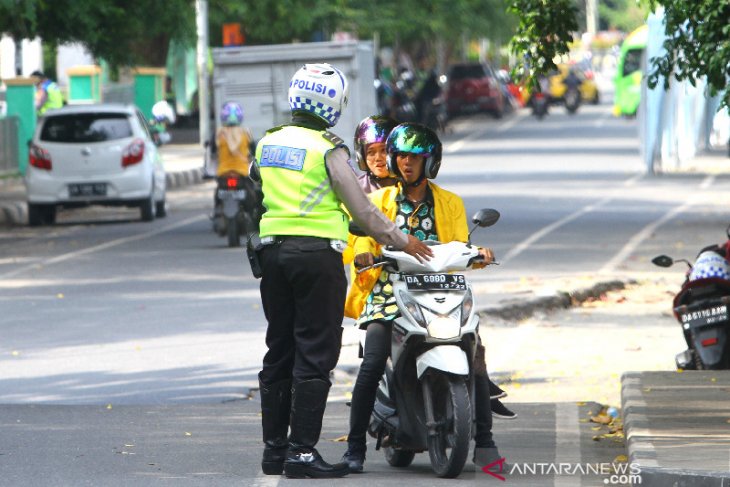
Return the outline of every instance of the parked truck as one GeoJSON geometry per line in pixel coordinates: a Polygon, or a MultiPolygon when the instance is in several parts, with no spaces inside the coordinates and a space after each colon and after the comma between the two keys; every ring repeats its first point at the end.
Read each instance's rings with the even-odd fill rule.
{"type": "Polygon", "coordinates": [[[213,106],[216,127],[220,124],[219,115],[221,107],[227,101],[239,102],[245,111],[244,125],[250,128],[255,139],[260,139],[269,128],[290,122],[291,116],[287,94],[291,77],[305,63],[325,62],[331,64],[344,72],[348,79],[350,87],[349,103],[332,131],[351,145],[356,125],[365,117],[376,113],[375,66],[372,42],[348,41],[344,42],[324,42],[221,48],[213,49],[213,106]]]}

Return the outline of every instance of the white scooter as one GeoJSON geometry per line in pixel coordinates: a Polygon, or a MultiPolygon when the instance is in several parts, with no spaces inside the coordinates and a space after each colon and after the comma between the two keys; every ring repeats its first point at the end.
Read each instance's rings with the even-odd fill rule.
{"type": "MultiPolygon", "coordinates": [[[[433,470],[440,477],[454,478],[460,474],[468,457],[470,442],[475,432],[475,422],[473,365],[477,341],[479,318],[474,311],[474,301],[471,286],[463,274],[452,273],[466,270],[482,259],[476,246],[460,242],[436,243],[431,247],[434,254],[430,261],[423,263],[402,251],[386,250],[372,267],[382,265],[391,275],[400,316],[393,322],[391,360],[380,383],[368,432],[377,439],[376,449],[384,447],[386,459],[391,466],[404,467],[410,465],[416,453],[428,450],[433,470]]],[[[501,216],[496,210],[482,209],[473,218],[474,228],[492,226],[501,216]]]]}

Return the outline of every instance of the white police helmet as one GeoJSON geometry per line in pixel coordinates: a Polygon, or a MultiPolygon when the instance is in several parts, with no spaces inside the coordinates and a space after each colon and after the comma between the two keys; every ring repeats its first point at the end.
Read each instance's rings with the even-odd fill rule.
{"type": "Polygon", "coordinates": [[[291,81],[288,92],[289,104],[292,112],[301,111],[309,112],[326,122],[330,128],[336,125],[342,112],[347,105],[349,93],[349,87],[347,79],[341,71],[326,63],[319,64],[306,64],[296,72],[291,81]]]}
{"type": "Polygon", "coordinates": [[[730,264],[720,255],[713,251],[705,251],[699,255],[694,264],[689,276],[689,281],[693,281],[701,279],[715,278],[717,279],[730,280],[730,264]]]}

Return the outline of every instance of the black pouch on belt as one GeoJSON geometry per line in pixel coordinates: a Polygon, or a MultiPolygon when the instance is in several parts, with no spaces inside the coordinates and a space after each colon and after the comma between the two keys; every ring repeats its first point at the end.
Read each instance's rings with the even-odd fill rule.
{"type": "Polygon", "coordinates": [[[247,241],[247,246],[246,250],[247,256],[252,272],[253,276],[257,279],[262,278],[262,271],[259,260],[258,255],[254,247],[250,238],[247,241]]]}

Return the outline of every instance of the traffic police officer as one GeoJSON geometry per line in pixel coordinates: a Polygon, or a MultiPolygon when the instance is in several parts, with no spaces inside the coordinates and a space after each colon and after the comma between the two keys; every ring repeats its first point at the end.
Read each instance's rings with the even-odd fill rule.
{"type": "Polygon", "coordinates": [[[256,250],[262,273],[260,288],[264,312],[268,323],[266,338],[267,351],[259,377],[262,411],[264,449],[262,468],[265,474],[284,474],[292,478],[314,477],[319,478],[341,477],[348,473],[347,464],[331,465],[324,461],[314,447],[318,441],[330,385],[329,376],[339,357],[347,283],[341,254],[348,236],[348,217],[342,207],[343,202],[357,224],[382,244],[389,245],[422,259],[431,257],[431,250],[416,238],[405,234],[367,199],[348,163],[349,153],[344,142],[326,130],[336,124],[347,102],[349,85],[344,74],[329,64],[307,64],[296,72],[290,83],[288,94],[292,117],[291,124],[273,128],[258,142],[252,177],[261,179],[265,212],[260,223],[261,246],[256,250]]]}

